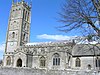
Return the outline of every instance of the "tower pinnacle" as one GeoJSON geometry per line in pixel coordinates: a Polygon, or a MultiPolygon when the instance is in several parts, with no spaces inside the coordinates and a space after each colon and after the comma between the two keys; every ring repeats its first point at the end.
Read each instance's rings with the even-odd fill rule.
{"type": "Polygon", "coordinates": [[[30,5],[31,8],[32,6],[32,0],[31,0],[30,5]]]}
{"type": "Polygon", "coordinates": [[[24,2],[24,0],[20,0],[23,2],[24,2]]]}
{"type": "Polygon", "coordinates": [[[14,4],[14,0],[12,0],[12,4],[14,4]]]}

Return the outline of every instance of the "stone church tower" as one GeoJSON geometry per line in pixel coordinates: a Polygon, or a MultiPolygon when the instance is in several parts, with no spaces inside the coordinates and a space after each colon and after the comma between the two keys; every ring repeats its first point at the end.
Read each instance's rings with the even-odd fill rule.
{"type": "Polygon", "coordinates": [[[8,29],[7,33],[6,44],[4,58],[4,64],[3,65],[5,66],[10,64],[8,63],[11,63],[13,66],[13,55],[15,50],[21,46],[22,46],[27,43],[29,42],[30,34],[30,23],[31,9],[31,5],[29,5],[23,0],[16,2],[13,0],[12,1],[12,8],[11,8],[9,20],[8,25],[8,29]],[[10,62],[7,62],[7,61],[8,59],[12,61],[10,62]]]}

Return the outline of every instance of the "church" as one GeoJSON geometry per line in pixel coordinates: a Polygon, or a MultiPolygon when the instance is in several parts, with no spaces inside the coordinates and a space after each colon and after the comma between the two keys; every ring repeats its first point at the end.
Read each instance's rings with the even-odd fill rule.
{"type": "Polygon", "coordinates": [[[100,70],[100,44],[78,44],[72,41],[72,42],[65,41],[51,42],[43,42],[31,43],[29,42],[30,38],[30,32],[31,14],[31,9],[32,9],[31,5],[29,5],[23,0],[22,0],[18,2],[14,2],[14,0],[12,0],[12,6],[10,11],[10,15],[8,23],[8,27],[6,39],[6,43],[5,50],[3,58],[3,66],[6,67],[11,67],[15,68],[24,67],[39,69],[54,70],[63,70],[70,69],[87,70],[100,70]]]}

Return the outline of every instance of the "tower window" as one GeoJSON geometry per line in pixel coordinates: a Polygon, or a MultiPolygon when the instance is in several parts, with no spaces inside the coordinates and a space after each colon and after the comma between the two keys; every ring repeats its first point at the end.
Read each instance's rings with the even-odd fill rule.
{"type": "Polygon", "coordinates": [[[27,27],[27,32],[29,29],[29,24],[27,27]]]}
{"type": "Polygon", "coordinates": [[[23,36],[23,42],[25,39],[25,33],[23,36]]]}
{"type": "Polygon", "coordinates": [[[23,11],[23,20],[25,17],[25,8],[23,11]]]}
{"type": "Polygon", "coordinates": [[[26,42],[28,42],[28,37],[26,37],[26,42]]]}
{"type": "Polygon", "coordinates": [[[27,21],[29,21],[29,13],[28,11],[28,16],[27,21]]]}
{"type": "Polygon", "coordinates": [[[12,38],[15,38],[15,32],[12,33],[12,38]]]}
{"type": "Polygon", "coordinates": [[[11,65],[11,57],[9,55],[6,59],[6,65],[11,65]]]}
{"type": "Polygon", "coordinates": [[[81,60],[78,58],[76,58],[76,65],[75,63],[76,67],[80,67],[81,65],[81,60]]]}
{"type": "Polygon", "coordinates": [[[25,20],[27,20],[27,12],[26,10],[25,16],[25,20]]]}
{"type": "Polygon", "coordinates": [[[25,31],[26,29],[26,24],[25,22],[24,29],[25,31]]]}
{"type": "Polygon", "coordinates": [[[45,57],[41,57],[40,60],[40,65],[41,67],[45,67],[45,63],[46,63],[45,57]]]}
{"type": "Polygon", "coordinates": [[[53,56],[53,65],[57,65],[55,66],[60,65],[60,57],[58,53],[55,53],[53,56]]]}

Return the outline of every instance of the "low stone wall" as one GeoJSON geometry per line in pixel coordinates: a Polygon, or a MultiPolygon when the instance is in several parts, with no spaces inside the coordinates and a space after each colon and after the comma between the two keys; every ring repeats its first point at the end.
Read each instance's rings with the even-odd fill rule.
{"type": "Polygon", "coordinates": [[[79,70],[81,71],[77,70],[70,70],[72,69],[64,70],[59,70],[61,71],[55,70],[49,70],[49,71],[41,69],[36,69],[22,68],[10,68],[4,67],[0,67],[0,75],[100,75],[100,73],[95,71],[87,71],[79,70]]]}

